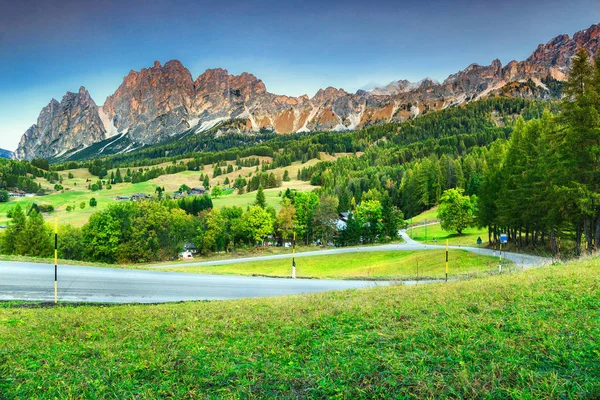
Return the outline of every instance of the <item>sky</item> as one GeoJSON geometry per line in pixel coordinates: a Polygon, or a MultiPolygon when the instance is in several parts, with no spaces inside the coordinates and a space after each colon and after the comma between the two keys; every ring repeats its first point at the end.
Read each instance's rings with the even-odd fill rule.
{"type": "Polygon", "coordinates": [[[15,150],[22,135],[36,121],[40,111],[53,97],[60,101],[67,91],[76,92],[81,85],[86,87],[97,104],[102,105],[107,97],[115,91],[129,71],[152,66],[154,61],[180,60],[195,78],[209,68],[225,68],[231,73],[249,72],[262,79],[269,91],[277,94],[313,96],[319,88],[331,86],[353,91],[402,79],[417,81],[429,76],[440,81],[474,62],[487,65],[497,57],[504,65],[510,61],[526,59],[540,43],[545,43],[559,34],[572,34],[600,21],[600,0],[410,0],[331,1],[323,0],[210,1],[206,0],[0,0],[0,148],[15,150]]]}

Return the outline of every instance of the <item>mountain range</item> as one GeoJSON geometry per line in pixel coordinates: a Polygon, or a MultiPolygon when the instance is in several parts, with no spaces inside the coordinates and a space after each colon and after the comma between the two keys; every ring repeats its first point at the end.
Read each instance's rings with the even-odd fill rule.
{"type": "Polygon", "coordinates": [[[12,152],[4,149],[0,149],[0,158],[8,158],[8,159],[12,158],[13,154],[12,152]]]}
{"type": "Polygon", "coordinates": [[[574,54],[582,46],[594,57],[600,44],[600,23],[573,35],[561,35],[540,46],[524,61],[511,61],[505,66],[497,59],[487,66],[472,64],[441,82],[428,78],[416,83],[400,80],[370,91],[360,90],[354,93],[331,87],[319,90],[311,99],[307,96],[293,97],[269,93],[264,83],[252,74],[231,75],[225,69],[209,69],[194,80],[190,72],[176,59],[162,65],[157,60],[152,67],[129,72],[118,89],[99,107],[83,86],[77,93],[67,92],[60,102],[54,99],[42,110],[36,123],[25,132],[14,155],[18,159],[41,157],[52,159],[65,159],[99,142],[107,143],[98,148],[96,155],[126,152],[167,140],[186,131],[201,132],[206,131],[225,121],[236,120],[235,128],[224,128],[224,134],[231,131],[249,133],[269,130],[282,134],[297,132],[352,130],[379,123],[404,121],[429,112],[467,103],[486,97],[500,95],[547,99],[556,95],[554,87],[566,79],[574,54]]]}

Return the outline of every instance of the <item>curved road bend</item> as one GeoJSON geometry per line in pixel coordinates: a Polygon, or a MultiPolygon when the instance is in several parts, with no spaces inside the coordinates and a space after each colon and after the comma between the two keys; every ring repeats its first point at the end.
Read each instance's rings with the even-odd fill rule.
{"type": "MultiPolygon", "coordinates": [[[[192,274],[137,270],[116,269],[75,266],[59,266],[59,300],[73,302],[138,303],[155,303],[200,300],[217,300],[287,295],[379,286],[390,284],[388,282],[285,279],[226,276],[192,274]]],[[[50,265],[27,263],[0,262],[0,300],[53,301],[54,266],[50,265]]]]}
{"type": "MultiPolygon", "coordinates": [[[[445,246],[437,245],[425,245],[415,241],[409,237],[405,230],[399,232],[405,242],[401,244],[394,244],[378,245],[362,247],[347,247],[298,253],[294,254],[296,258],[314,256],[356,253],[394,251],[410,251],[441,250],[445,250],[445,246]]],[[[177,264],[161,265],[150,267],[154,269],[181,268],[203,266],[211,266],[232,264],[281,259],[288,259],[292,258],[292,254],[281,254],[275,255],[233,259],[177,264]]],[[[549,264],[553,261],[551,258],[542,257],[531,255],[515,253],[502,252],[502,257],[514,262],[519,267],[527,268],[549,264]]],[[[469,247],[453,246],[449,246],[450,249],[466,251],[487,256],[498,257],[500,252],[488,249],[469,247]]]]}
{"type": "MultiPolygon", "coordinates": [[[[287,295],[387,285],[390,282],[316,280],[265,278],[207,275],[75,266],[59,266],[59,300],[64,301],[122,303],[153,303],[198,300],[214,300],[287,295]]],[[[53,300],[54,267],[50,265],[12,262],[0,262],[0,300],[14,300],[49,301],[53,300]]],[[[401,244],[345,248],[300,253],[296,254],[298,258],[317,255],[329,255],[359,252],[402,251],[421,250],[444,250],[444,246],[424,245],[413,240],[405,232],[400,231],[405,243],[401,244]]],[[[268,256],[174,265],[163,265],[154,268],[159,268],[218,265],[277,259],[290,259],[292,254],[268,256]]],[[[551,259],[535,256],[512,253],[502,253],[504,257],[525,268],[538,266],[550,263],[551,259]]],[[[489,256],[498,256],[496,251],[485,249],[451,246],[451,249],[458,249],[489,256]]],[[[403,282],[409,284],[415,282],[403,282]]]]}

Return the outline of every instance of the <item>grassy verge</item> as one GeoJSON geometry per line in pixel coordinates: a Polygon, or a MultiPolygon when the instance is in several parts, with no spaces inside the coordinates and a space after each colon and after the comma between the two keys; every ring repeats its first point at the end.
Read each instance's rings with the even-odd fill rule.
{"type": "Polygon", "coordinates": [[[433,224],[435,225],[424,226],[416,228],[410,228],[406,231],[412,239],[428,244],[433,244],[444,245],[447,238],[450,245],[461,246],[477,247],[477,241],[478,237],[482,237],[483,245],[487,245],[488,233],[487,228],[469,228],[464,230],[462,235],[459,235],[455,232],[444,231],[439,224],[433,224]]]}
{"type": "Polygon", "coordinates": [[[408,224],[414,226],[426,223],[434,222],[438,222],[440,220],[437,216],[437,207],[436,207],[424,212],[420,214],[419,215],[407,220],[408,224]]]}
{"type": "Polygon", "coordinates": [[[0,308],[0,393],[7,398],[237,398],[241,397],[304,398],[391,398],[406,397],[431,398],[596,398],[600,396],[600,296],[599,259],[461,282],[410,287],[401,286],[279,298],[147,306],[28,308],[0,308]]]}
{"type": "MultiPolygon", "coordinates": [[[[0,261],[9,261],[28,263],[50,264],[54,265],[54,258],[44,258],[24,256],[4,255],[0,255],[0,261]]],[[[67,265],[88,266],[110,268],[121,268],[126,267],[133,268],[141,268],[135,265],[131,266],[123,266],[100,263],[70,260],[59,259],[58,262],[59,265],[67,265]]]]}
{"type": "MultiPolygon", "coordinates": [[[[441,278],[445,276],[445,251],[389,251],[387,252],[356,252],[343,254],[301,257],[296,258],[297,270],[297,276],[303,278],[348,279],[410,279],[441,278]]],[[[170,268],[165,271],[210,274],[249,275],[280,277],[289,277],[291,273],[291,259],[277,259],[272,260],[214,266],[170,268]]],[[[495,270],[498,262],[496,258],[478,255],[464,251],[451,251],[449,260],[451,276],[455,276],[495,270]]]]}

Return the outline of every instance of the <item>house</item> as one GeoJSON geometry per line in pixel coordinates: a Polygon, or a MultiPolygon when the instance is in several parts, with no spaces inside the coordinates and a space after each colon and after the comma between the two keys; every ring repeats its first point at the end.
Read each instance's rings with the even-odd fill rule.
{"type": "Polygon", "coordinates": [[[139,201],[146,200],[151,198],[152,197],[146,194],[138,193],[131,196],[131,198],[132,201],[139,201]]]}
{"type": "Polygon", "coordinates": [[[338,214],[339,218],[336,222],[336,226],[338,231],[340,231],[346,229],[348,220],[351,214],[350,212],[341,212],[338,214]]]}
{"type": "Polygon", "coordinates": [[[207,193],[206,189],[202,188],[194,187],[196,188],[192,188],[190,192],[190,195],[203,195],[207,193]]]}
{"type": "Polygon", "coordinates": [[[13,192],[9,192],[9,196],[12,197],[25,197],[27,193],[21,190],[17,190],[13,192]]]}
{"type": "Polygon", "coordinates": [[[173,197],[175,199],[179,199],[184,197],[184,193],[182,192],[174,192],[173,197]]]}
{"type": "Polygon", "coordinates": [[[120,201],[129,201],[131,199],[130,196],[117,196],[115,199],[115,200],[120,201]]]}
{"type": "Polygon", "coordinates": [[[349,212],[340,212],[338,215],[340,220],[346,222],[348,221],[349,217],[352,214],[349,212]]]}
{"type": "Polygon", "coordinates": [[[189,252],[193,254],[197,254],[197,249],[194,243],[188,242],[190,243],[185,243],[183,247],[184,251],[185,252],[189,252]]]}
{"type": "Polygon", "coordinates": [[[193,255],[191,251],[185,251],[181,253],[180,254],[180,258],[183,260],[191,260],[193,259],[193,255]]]}

